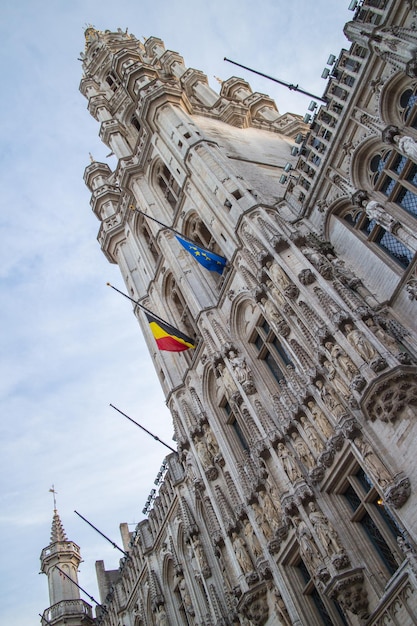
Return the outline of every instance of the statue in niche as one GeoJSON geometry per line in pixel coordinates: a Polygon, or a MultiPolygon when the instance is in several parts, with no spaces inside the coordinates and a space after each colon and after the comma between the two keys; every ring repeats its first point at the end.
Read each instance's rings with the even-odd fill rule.
{"type": "Polygon", "coordinates": [[[203,547],[199,538],[196,536],[192,538],[191,545],[193,555],[194,554],[197,561],[201,569],[205,569],[208,566],[203,547]]]}
{"type": "Polygon", "coordinates": [[[333,277],[333,273],[332,266],[329,261],[324,255],[317,251],[312,248],[305,247],[301,249],[301,250],[304,255],[312,264],[324,278],[329,279],[333,277]]]}
{"type": "Polygon", "coordinates": [[[379,356],[376,350],[373,346],[368,340],[363,333],[358,330],[351,324],[346,324],[345,327],[346,337],[349,342],[363,359],[365,361],[368,363],[374,359],[375,357],[379,356]]]}
{"type": "Polygon", "coordinates": [[[383,345],[385,345],[388,349],[394,353],[399,352],[399,347],[395,338],[390,335],[378,324],[372,318],[368,318],[365,322],[368,327],[371,331],[383,345]]]}
{"type": "Polygon", "coordinates": [[[321,379],[316,379],[315,384],[319,391],[323,402],[327,407],[332,414],[336,417],[340,417],[346,415],[346,410],[334,392],[330,389],[326,387],[321,379]]]}
{"type": "Polygon", "coordinates": [[[279,528],[280,524],[279,515],[280,511],[281,510],[277,511],[271,498],[269,494],[262,488],[259,492],[259,496],[261,500],[261,504],[265,515],[274,532],[279,528]]]}
{"type": "Polygon", "coordinates": [[[252,505],[255,517],[255,521],[258,526],[262,531],[266,539],[269,541],[273,538],[273,532],[268,522],[260,505],[256,501],[252,505]]]}
{"type": "Polygon", "coordinates": [[[155,612],[155,617],[156,625],[159,626],[168,626],[169,624],[167,615],[165,610],[163,606],[159,606],[156,613],[155,612]]]}
{"type": "Polygon", "coordinates": [[[309,400],[307,405],[312,415],[315,422],[326,439],[329,439],[333,434],[333,428],[329,421],[321,410],[313,400],[309,400]]]}
{"type": "Polygon", "coordinates": [[[279,287],[281,291],[284,291],[286,287],[290,286],[291,282],[285,271],[275,262],[271,264],[269,270],[269,274],[274,286],[279,287]]]}
{"type": "Polygon", "coordinates": [[[294,482],[298,479],[303,477],[300,470],[292,456],[289,453],[285,445],[282,442],[278,444],[277,453],[279,457],[283,467],[288,477],[291,482],[294,482]]]}
{"type": "Polygon", "coordinates": [[[188,591],[184,576],[179,576],[178,588],[183,604],[185,611],[190,615],[195,615],[190,595],[188,591]]]}
{"type": "Polygon", "coordinates": [[[331,380],[334,387],[345,400],[348,400],[350,396],[350,392],[349,389],[341,377],[339,373],[332,363],[326,359],[322,362],[324,366],[328,372],[328,376],[329,380],[331,380]]]}
{"type": "Polygon", "coordinates": [[[312,524],[317,537],[328,555],[331,556],[338,554],[343,551],[343,547],[340,543],[337,533],[327,518],[322,512],[318,511],[314,502],[309,502],[309,518],[312,524]]]}
{"type": "Polygon", "coordinates": [[[212,466],[212,458],[205,442],[203,439],[198,439],[197,436],[194,440],[197,453],[200,459],[205,470],[212,466]]]}
{"type": "Polygon", "coordinates": [[[244,357],[237,355],[234,351],[230,351],[228,357],[237,381],[242,385],[249,382],[252,383],[252,374],[248,366],[244,357]]]}
{"type": "Polygon", "coordinates": [[[232,534],[232,546],[239,564],[243,572],[247,574],[253,571],[253,565],[249,555],[246,548],[246,545],[242,538],[234,531],[232,534]]]}
{"type": "Polygon", "coordinates": [[[298,432],[294,431],[291,434],[292,444],[298,456],[301,461],[308,469],[312,469],[315,465],[315,461],[312,455],[307,446],[303,440],[300,436],[298,432]]]}
{"type": "Polygon", "coordinates": [[[408,157],[412,160],[417,163],[417,145],[416,141],[409,136],[404,136],[399,139],[398,144],[399,149],[408,157]]]}
{"type": "Polygon", "coordinates": [[[219,453],[219,447],[216,439],[210,427],[206,424],[204,424],[203,429],[204,434],[204,438],[207,448],[209,452],[214,459],[219,453]]]}
{"type": "Polygon", "coordinates": [[[370,220],[375,220],[379,224],[383,226],[386,230],[391,231],[394,225],[398,223],[385,209],[381,204],[376,201],[369,201],[366,206],[366,214],[370,220]]]}
{"type": "Polygon", "coordinates": [[[200,476],[198,468],[196,462],[195,458],[192,452],[188,450],[189,451],[185,451],[185,470],[187,475],[191,480],[193,482],[200,480],[200,476]]]}
{"type": "Polygon", "coordinates": [[[216,368],[217,375],[222,379],[222,381],[226,396],[230,400],[235,393],[237,392],[237,388],[232,376],[229,370],[221,360],[217,365],[216,368]]]}
{"type": "Polygon", "coordinates": [[[296,535],[298,540],[300,551],[300,555],[304,562],[311,567],[313,571],[322,565],[320,554],[311,533],[306,524],[300,517],[295,517],[293,521],[296,527],[296,535]]]}
{"type": "Polygon", "coordinates": [[[362,436],[359,436],[354,439],[354,443],[361,455],[366,466],[382,488],[385,488],[391,481],[391,477],[387,469],[374,452],[369,444],[362,436]]]}
{"type": "Polygon", "coordinates": [[[280,593],[275,589],[274,593],[275,599],[274,606],[276,614],[279,620],[281,626],[291,626],[292,622],[289,616],[287,609],[280,593]]]}
{"type": "Polygon", "coordinates": [[[324,444],[318,436],[315,429],[306,416],[302,415],[300,419],[301,424],[310,444],[312,450],[318,455],[322,452],[324,448],[324,444]]]}
{"type": "Polygon", "coordinates": [[[350,358],[342,349],[339,345],[329,340],[325,342],[325,346],[331,357],[333,364],[341,370],[350,381],[359,373],[359,370],[350,358]]]}
{"type": "Polygon", "coordinates": [[[244,533],[248,544],[250,548],[255,559],[259,558],[263,554],[262,548],[253,528],[252,524],[247,517],[244,522],[244,533]]]}

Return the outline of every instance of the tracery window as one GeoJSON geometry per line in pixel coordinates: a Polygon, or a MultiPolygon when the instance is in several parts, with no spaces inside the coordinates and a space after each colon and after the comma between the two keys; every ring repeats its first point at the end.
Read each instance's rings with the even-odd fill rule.
{"type": "Polygon", "coordinates": [[[337,602],[322,597],[317,589],[311,576],[302,558],[295,564],[296,575],[298,579],[298,584],[301,588],[301,593],[305,603],[314,616],[309,615],[309,624],[319,624],[325,626],[349,626],[340,607],[337,602]]]}
{"type": "Polygon", "coordinates": [[[417,128],[417,85],[407,89],[402,93],[400,97],[399,102],[400,115],[403,123],[410,127],[417,128]]]}
{"type": "Polygon", "coordinates": [[[396,237],[390,232],[377,223],[375,219],[369,219],[364,209],[353,208],[344,214],[344,220],[353,228],[361,234],[367,241],[376,246],[383,252],[388,255],[404,268],[407,268],[413,257],[413,253],[396,237]]]}
{"type": "Polygon", "coordinates": [[[402,560],[401,556],[397,548],[397,537],[401,536],[401,531],[369,478],[362,468],[356,468],[347,478],[341,492],[351,514],[351,522],[360,527],[361,533],[376,557],[385,567],[389,576],[393,575],[398,568],[402,560]]]}
{"type": "Polygon", "coordinates": [[[238,419],[226,399],[224,399],[221,405],[226,415],[227,424],[229,424],[234,434],[234,438],[239,444],[242,449],[248,451],[249,447],[246,437],[240,424],[238,419]]]}
{"type": "Polygon", "coordinates": [[[172,209],[175,209],[179,196],[180,192],[180,188],[178,184],[171,173],[166,165],[160,162],[156,172],[156,177],[157,183],[172,209]]]}
{"type": "Polygon", "coordinates": [[[379,191],[385,195],[387,200],[394,203],[415,217],[417,217],[417,164],[410,159],[393,149],[383,152],[374,156],[370,162],[371,174],[371,179],[374,185],[375,190],[379,191]]]}
{"type": "Polygon", "coordinates": [[[277,382],[285,379],[285,368],[289,365],[293,365],[289,355],[265,319],[261,317],[254,330],[250,340],[257,352],[257,358],[263,361],[277,382]]]}

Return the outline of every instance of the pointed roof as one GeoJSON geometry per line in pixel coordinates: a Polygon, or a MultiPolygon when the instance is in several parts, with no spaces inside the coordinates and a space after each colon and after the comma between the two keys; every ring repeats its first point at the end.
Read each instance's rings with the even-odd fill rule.
{"type": "Polygon", "coordinates": [[[54,509],[54,514],[52,523],[51,534],[51,543],[68,541],[67,537],[58,513],[56,509],[54,509]]]}

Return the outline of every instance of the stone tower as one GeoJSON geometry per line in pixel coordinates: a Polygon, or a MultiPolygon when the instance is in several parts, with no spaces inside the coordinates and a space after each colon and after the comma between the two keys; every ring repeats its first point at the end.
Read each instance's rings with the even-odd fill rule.
{"type": "Polygon", "coordinates": [[[67,539],[59,514],[55,508],[52,523],[50,544],[41,551],[41,571],[47,575],[48,581],[50,607],[43,612],[42,626],[49,624],[56,626],[85,626],[93,623],[91,606],[81,599],[78,587],[71,580],[78,584],[78,567],[81,561],[80,549],[75,543],[67,539]]]}
{"type": "Polygon", "coordinates": [[[416,330],[416,249],[417,87],[413,73],[415,54],[411,2],[362,0],[347,31],[353,44],[338,57],[325,91],[326,104],[316,109],[309,127],[297,114],[281,114],[273,101],[237,76],[223,82],[217,95],[202,72],[185,66],[183,59],[153,36],[142,43],[129,33],[87,29],[81,88],[91,114],[100,122],[100,136],[117,158],[116,169],[94,161],[84,170],[93,210],[100,223],[98,241],[109,262],[118,264],[171,412],[178,452],[167,456],[160,486],[133,534],[123,525],[124,549],[130,553],[113,573],[98,565],[101,593],[108,610],[104,622],[140,625],[277,624],[380,624],[395,612],[402,625],[417,621],[415,531],[417,520],[412,486],[417,477],[409,442],[417,437],[416,330]],[[195,347],[181,351],[159,350],[147,311],[161,322],[155,335],[185,337],[195,347]],[[222,272],[207,270],[195,256],[214,253],[227,260],[222,272]],[[178,234],[191,243],[191,253],[179,243],[178,234]]]}

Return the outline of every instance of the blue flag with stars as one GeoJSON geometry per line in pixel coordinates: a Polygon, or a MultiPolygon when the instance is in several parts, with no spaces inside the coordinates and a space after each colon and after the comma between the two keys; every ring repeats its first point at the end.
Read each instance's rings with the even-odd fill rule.
{"type": "Polygon", "coordinates": [[[222,273],[227,261],[224,257],[218,255],[204,248],[198,246],[194,243],[187,241],[176,235],[176,237],[180,244],[194,257],[197,262],[210,271],[214,271],[222,275],[222,273]]]}

